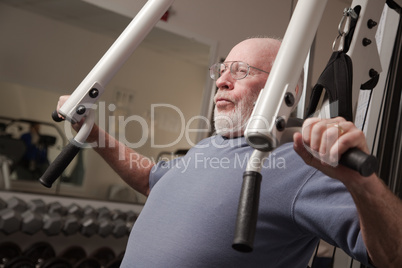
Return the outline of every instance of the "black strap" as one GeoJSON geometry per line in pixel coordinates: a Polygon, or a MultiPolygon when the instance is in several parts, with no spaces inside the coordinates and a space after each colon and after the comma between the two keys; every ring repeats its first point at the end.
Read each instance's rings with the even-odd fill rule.
{"type": "Polygon", "coordinates": [[[316,110],[324,88],[325,89],[329,100],[330,104],[337,102],[337,105],[331,105],[330,112],[331,117],[341,116],[349,121],[353,121],[352,102],[352,89],[353,73],[352,62],[349,56],[343,51],[333,52],[327,65],[322,73],[313,89],[307,113],[308,116],[312,115],[316,110]],[[335,106],[339,109],[334,109],[335,106]]]}

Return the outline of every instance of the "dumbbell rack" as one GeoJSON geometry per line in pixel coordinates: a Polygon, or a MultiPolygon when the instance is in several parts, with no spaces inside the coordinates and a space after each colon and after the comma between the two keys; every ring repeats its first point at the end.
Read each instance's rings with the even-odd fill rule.
{"type": "MultiPolygon", "coordinates": [[[[43,252],[47,251],[54,252],[48,256],[54,256],[47,261],[56,261],[63,254],[71,255],[68,250],[85,253],[85,257],[80,260],[94,259],[94,256],[109,256],[108,261],[120,261],[124,252],[129,233],[142,207],[141,205],[63,197],[0,191],[0,258],[1,256],[1,245],[6,242],[20,250],[19,258],[21,258],[34,248],[41,247],[43,252]]],[[[38,262],[45,262],[41,259],[36,261],[37,267],[47,267],[45,266],[38,266],[38,262]]],[[[103,259],[102,267],[106,267],[106,263],[103,259]]],[[[0,259],[0,268],[4,261],[0,259]]]]}

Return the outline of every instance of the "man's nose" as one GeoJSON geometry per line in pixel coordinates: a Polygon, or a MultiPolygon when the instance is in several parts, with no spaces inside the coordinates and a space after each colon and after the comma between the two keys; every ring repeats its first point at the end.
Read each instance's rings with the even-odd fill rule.
{"type": "Polygon", "coordinates": [[[216,85],[218,88],[219,89],[224,89],[229,90],[233,89],[234,85],[234,79],[230,73],[230,70],[225,70],[216,81],[216,85]]]}

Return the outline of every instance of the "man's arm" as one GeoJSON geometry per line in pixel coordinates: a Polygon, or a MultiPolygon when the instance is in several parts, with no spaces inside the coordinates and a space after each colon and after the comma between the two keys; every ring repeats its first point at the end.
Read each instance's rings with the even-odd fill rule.
{"type": "Polygon", "coordinates": [[[294,134],[294,146],[295,150],[303,159],[308,164],[320,170],[329,176],[342,181],[351,194],[356,205],[359,216],[361,229],[364,241],[370,258],[373,264],[377,267],[402,267],[402,203],[400,199],[394,195],[376,174],[366,177],[361,176],[358,172],[352,170],[341,165],[334,166],[329,164],[338,161],[340,156],[350,148],[358,148],[368,154],[368,150],[364,134],[351,123],[346,121],[342,118],[338,118],[321,120],[316,118],[312,118],[305,121],[302,132],[294,134]],[[316,153],[310,154],[311,149],[316,153]]]}
{"type": "MultiPolygon", "coordinates": [[[[149,187],[149,178],[150,172],[155,163],[150,159],[137,153],[137,152],[123,144],[110,135],[105,131],[96,125],[94,125],[87,139],[87,142],[94,144],[93,148],[110,166],[126,183],[134,189],[147,196],[148,196],[150,190],[149,187]]],[[[69,96],[61,96],[57,106],[57,111],[59,109],[69,96]]],[[[73,125],[73,127],[77,132],[81,125],[78,123],[73,125]]]]}

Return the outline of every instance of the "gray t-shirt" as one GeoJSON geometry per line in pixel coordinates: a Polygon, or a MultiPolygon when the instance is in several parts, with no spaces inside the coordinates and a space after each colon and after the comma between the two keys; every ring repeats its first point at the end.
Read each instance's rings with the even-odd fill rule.
{"type": "Polygon", "coordinates": [[[254,149],[247,145],[244,138],[227,139],[218,135],[201,141],[183,157],[167,162],[159,162],[153,169],[149,178],[151,191],[144,207],[132,230],[121,267],[260,267],[306,267],[320,238],[339,247],[356,259],[367,264],[367,253],[361,237],[357,212],[351,196],[342,183],[328,177],[311,167],[306,165],[293,149],[292,143],[281,146],[271,153],[264,163],[257,228],[253,253],[243,253],[235,251],[232,247],[239,197],[245,168],[254,149]]]}

